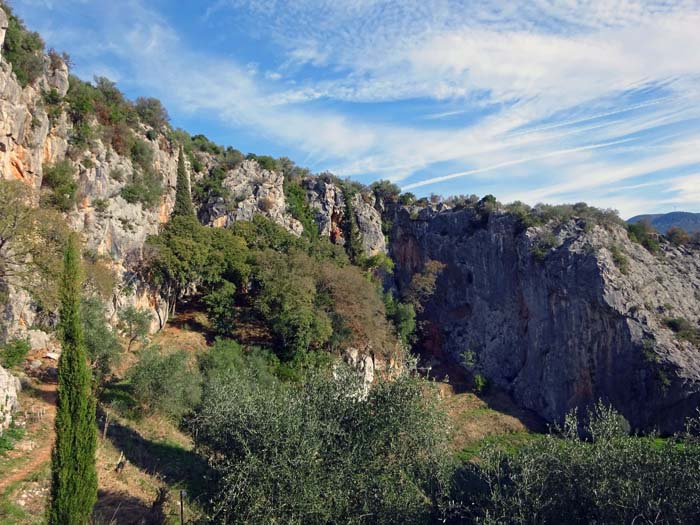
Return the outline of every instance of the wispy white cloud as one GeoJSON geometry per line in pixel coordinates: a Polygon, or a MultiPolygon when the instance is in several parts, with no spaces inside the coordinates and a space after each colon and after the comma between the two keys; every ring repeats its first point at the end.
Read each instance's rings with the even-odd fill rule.
{"type": "MultiPolygon", "coordinates": [[[[69,0],[90,4],[102,14],[91,38],[70,38],[77,46],[83,41],[100,44],[82,52],[80,70],[107,70],[105,56],[118,56],[120,67],[108,66],[125,81],[160,95],[181,112],[216,114],[225,123],[252,131],[267,140],[302,152],[308,161],[346,175],[381,177],[404,183],[404,188],[437,189],[467,193],[469,184],[488,189],[518,182],[520,200],[558,199],[577,193],[607,204],[609,186],[624,181],[644,189],[635,179],[656,171],[670,181],[675,175],[668,171],[700,163],[700,148],[692,149],[688,140],[700,122],[700,53],[690,52],[700,48],[700,1],[586,0],[514,2],[425,0],[219,0],[200,10],[203,21],[249,34],[272,48],[277,59],[260,64],[208,54],[182,37],[177,28],[143,0],[130,0],[114,5],[91,0],[69,0]],[[415,101],[420,108],[406,118],[366,111],[363,104],[406,105],[415,101]]],[[[700,199],[687,183],[675,178],[670,198],[686,198],[700,208],[700,199]]],[[[651,202],[638,197],[627,209],[651,202]]]]}

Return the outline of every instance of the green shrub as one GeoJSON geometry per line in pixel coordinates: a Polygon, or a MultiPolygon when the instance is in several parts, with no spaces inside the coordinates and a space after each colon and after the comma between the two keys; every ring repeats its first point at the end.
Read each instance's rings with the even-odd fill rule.
{"type": "Polygon", "coordinates": [[[696,523],[700,518],[700,479],[696,474],[700,465],[700,447],[696,439],[688,435],[661,441],[652,437],[629,436],[629,426],[619,414],[607,407],[598,404],[585,420],[578,420],[574,414],[568,416],[563,432],[524,441],[515,450],[504,450],[495,446],[488,446],[480,453],[478,462],[465,463],[454,478],[458,493],[451,495],[454,501],[461,502],[453,506],[454,514],[448,523],[576,524],[581,523],[696,523]],[[579,438],[579,427],[589,439],[579,438]]]}
{"type": "Polygon", "coordinates": [[[474,389],[476,393],[480,393],[484,392],[488,385],[488,379],[480,373],[476,373],[473,378],[474,382],[474,389]]]}
{"type": "Polygon", "coordinates": [[[197,202],[202,203],[206,202],[210,198],[229,198],[229,190],[224,187],[223,183],[226,177],[226,172],[222,167],[217,166],[208,174],[202,177],[194,183],[192,190],[193,199],[197,202]]]}
{"type": "Polygon", "coordinates": [[[96,198],[98,199],[94,199],[92,203],[95,210],[98,214],[104,214],[108,208],[109,207],[109,203],[108,199],[102,198],[96,198]]]}
{"type": "Polygon", "coordinates": [[[146,414],[160,412],[177,420],[198,402],[201,391],[201,383],[198,369],[190,365],[188,354],[181,350],[168,354],[163,354],[159,348],[153,347],[147,347],[140,352],[140,360],[128,371],[127,375],[133,394],[139,405],[142,412],[146,414]]]}
{"type": "Polygon", "coordinates": [[[46,204],[64,211],[70,210],[76,203],[77,182],[75,179],[75,170],[68,159],[57,162],[52,165],[44,165],[43,170],[42,187],[50,188],[51,192],[46,197],[46,204]]]}
{"type": "Polygon", "coordinates": [[[24,87],[34,82],[43,74],[44,66],[44,43],[38,33],[27,30],[23,22],[13,14],[11,10],[4,2],[2,6],[8,16],[8,25],[2,52],[4,58],[10,63],[20,85],[24,87]]]}
{"type": "Polygon", "coordinates": [[[353,201],[358,192],[357,188],[347,181],[344,181],[341,187],[345,204],[342,226],[343,236],[345,243],[345,250],[349,258],[353,264],[360,264],[365,255],[360,234],[355,215],[353,201]]]}
{"type": "Polygon", "coordinates": [[[135,109],[139,116],[142,122],[150,126],[155,129],[160,129],[168,125],[169,121],[169,116],[166,110],[158,99],[154,98],[150,98],[138,97],[135,102],[135,109]]]}
{"type": "Polygon", "coordinates": [[[193,154],[189,159],[191,164],[192,170],[197,173],[202,173],[204,169],[204,165],[201,160],[198,156],[193,154]]]}
{"type": "Polygon", "coordinates": [[[110,178],[117,181],[118,182],[122,182],[126,179],[126,175],[123,169],[121,168],[115,168],[110,171],[110,178]]]}
{"type": "Polygon", "coordinates": [[[235,327],[235,303],[236,287],[233,283],[224,280],[210,293],[202,298],[206,308],[207,316],[211,323],[216,333],[224,336],[231,335],[235,327]]]}
{"type": "Polygon", "coordinates": [[[21,427],[16,426],[13,422],[4,432],[0,432],[0,456],[4,456],[6,452],[14,449],[15,444],[21,440],[24,436],[25,430],[21,427]]]}
{"type": "Polygon", "coordinates": [[[16,338],[9,341],[0,348],[0,361],[3,367],[9,368],[13,368],[20,365],[25,359],[31,348],[28,339],[20,339],[16,338]]]}
{"type": "Polygon", "coordinates": [[[202,402],[189,424],[198,451],[208,459],[216,472],[211,511],[220,523],[284,523],[292,525],[338,523],[371,524],[408,523],[434,523],[439,516],[439,502],[448,482],[450,455],[447,445],[444,416],[437,408],[437,394],[430,384],[406,374],[389,382],[381,381],[371,387],[365,399],[358,399],[357,394],[362,388],[361,379],[340,367],[333,375],[326,373],[309,374],[302,385],[273,381],[263,385],[254,371],[232,367],[231,371],[211,381],[205,389],[202,402]]]}
{"type": "Polygon", "coordinates": [[[531,252],[537,260],[544,261],[551,249],[556,247],[558,244],[558,239],[552,232],[543,232],[537,239],[535,243],[531,248],[531,252]]]}
{"type": "Polygon", "coordinates": [[[146,342],[153,316],[148,310],[143,309],[139,309],[133,306],[129,306],[118,313],[118,330],[128,339],[128,346],[127,351],[131,351],[132,345],[139,340],[142,344],[146,342]]]}
{"type": "Polygon", "coordinates": [[[395,184],[387,180],[380,180],[374,182],[370,185],[370,189],[380,201],[384,201],[388,200],[397,201],[401,192],[400,188],[395,184]]]}
{"type": "Polygon", "coordinates": [[[315,220],[314,213],[308,204],[306,194],[304,190],[298,182],[285,178],[284,181],[284,192],[288,210],[292,216],[300,222],[304,229],[304,235],[311,238],[318,237],[319,233],[318,226],[315,220]]]}
{"type": "Polygon", "coordinates": [[[676,226],[672,226],[666,233],[666,236],[671,243],[677,246],[686,246],[691,244],[692,240],[690,234],[682,228],[676,226]]]}
{"type": "Polygon", "coordinates": [[[628,236],[630,240],[640,244],[647,249],[650,253],[655,254],[659,252],[660,246],[658,239],[657,240],[658,235],[656,231],[650,223],[643,221],[627,225],[628,236]]]}
{"type": "Polygon", "coordinates": [[[201,134],[191,136],[191,144],[196,150],[214,155],[222,155],[225,151],[224,149],[211,141],[205,136],[201,134]]]}
{"type": "Polygon", "coordinates": [[[256,155],[250,152],[246,157],[246,159],[255,160],[263,170],[275,171],[279,169],[279,164],[278,166],[277,160],[272,157],[264,155],[262,156],[256,155]]]}
{"type": "Polygon", "coordinates": [[[131,181],[121,189],[120,194],[128,203],[134,204],[140,202],[145,208],[153,208],[159,204],[163,193],[162,180],[155,172],[149,169],[143,172],[136,172],[132,174],[131,181]]]}
{"type": "Polygon", "coordinates": [[[679,339],[688,341],[697,346],[700,346],[700,328],[692,324],[691,322],[684,318],[677,317],[677,318],[664,319],[664,324],[674,332],[679,339]]]}
{"type": "Polygon", "coordinates": [[[613,262],[623,275],[627,275],[629,271],[629,261],[625,254],[622,251],[619,246],[614,245],[610,247],[610,251],[613,259],[613,262]]]}
{"type": "Polygon", "coordinates": [[[393,324],[397,335],[405,347],[408,347],[413,341],[417,325],[416,322],[416,311],[413,304],[396,301],[392,292],[388,291],[384,296],[384,303],[387,317],[393,324]]]}
{"type": "Polygon", "coordinates": [[[399,204],[400,204],[404,206],[409,206],[415,203],[416,199],[416,197],[413,193],[408,192],[401,194],[399,197],[399,204]]]}
{"type": "Polygon", "coordinates": [[[153,149],[148,143],[140,139],[135,139],[130,149],[130,154],[132,162],[135,166],[138,166],[145,172],[152,170],[153,158],[153,149]]]}
{"type": "Polygon", "coordinates": [[[82,322],[85,344],[90,361],[96,388],[100,389],[119,362],[123,350],[114,332],[106,320],[105,307],[98,297],[84,298],[81,305],[82,322]]]}

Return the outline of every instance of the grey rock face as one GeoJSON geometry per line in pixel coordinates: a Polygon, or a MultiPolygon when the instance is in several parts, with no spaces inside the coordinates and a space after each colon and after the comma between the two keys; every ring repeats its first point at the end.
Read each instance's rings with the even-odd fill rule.
{"type": "Polygon", "coordinates": [[[250,220],[257,214],[264,215],[296,235],[301,235],[304,227],[288,213],[284,193],[284,179],[282,173],[262,169],[255,160],[246,160],[239,166],[228,173],[223,183],[230,195],[228,199],[214,198],[205,204],[200,211],[200,219],[206,224],[216,227],[225,227],[233,222],[241,220],[250,220]]]}
{"type": "MultiPolygon", "coordinates": [[[[161,175],[165,192],[161,203],[153,209],[146,209],[140,204],[129,204],[118,195],[134,169],[129,158],[117,154],[100,140],[94,140],[79,162],[72,162],[78,173],[78,205],[68,216],[68,223],[77,231],[83,233],[87,248],[110,258],[116,274],[121,278],[120,289],[137,289],[135,294],[117,294],[112,303],[112,308],[132,304],[153,309],[153,329],[160,327],[167,319],[162,300],[140,282],[134,282],[129,266],[131,261],[139,256],[146,237],[159,231],[160,226],[167,221],[173,204],[177,164],[177,151],[173,151],[167,142],[148,141],[144,128],[139,134],[153,150],[154,170],[161,175]]],[[[64,113],[50,123],[42,104],[42,92],[56,90],[60,96],[65,96],[69,87],[67,66],[62,63],[52,65],[49,57],[45,57],[44,73],[35,83],[22,89],[12,73],[12,66],[0,57],[0,177],[23,182],[34,189],[37,203],[43,175],[42,164],[51,164],[66,159],[71,124],[64,113]]],[[[34,320],[33,304],[26,293],[4,285],[10,298],[2,309],[4,333],[0,333],[0,340],[8,337],[26,335],[34,320]]],[[[7,15],[0,9],[0,48],[4,38],[3,27],[7,27],[7,15]]]]}
{"type": "MultiPolygon", "coordinates": [[[[341,189],[336,185],[318,178],[308,178],[302,181],[302,185],[306,191],[310,206],[316,213],[316,220],[321,235],[328,237],[336,244],[344,245],[343,230],[343,222],[345,218],[345,198],[341,189]]],[[[382,217],[375,207],[375,199],[373,195],[363,195],[358,193],[353,196],[352,207],[355,221],[360,232],[363,249],[367,255],[374,255],[387,252],[385,237],[382,230],[382,217]]]]}
{"type": "Polygon", "coordinates": [[[700,319],[700,253],[668,247],[657,257],[629,240],[623,228],[615,227],[610,231],[596,225],[591,231],[575,219],[556,228],[551,226],[523,231],[515,217],[496,212],[485,221],[472,209],[436,211],[427,207],[412,219],[409,209],[398,210],[392,235],[391,252],[395,259],[397,286],[405,288],[428,260],[438,260],[447,265],[438,278],[436,292],[425,306],[425,317],[429,322],[427,349],[459,362],[463,353],[472,351],[478,371],[494,383],[510,392],[516,401],[551,421],[560,420],[571,408],[587,406],[599,399],[614,405],[636,428],[657,427],[664,431],[678,430],[700,404],[700,349],[678,339],[663,324],[664,317],[683,317],[695,323],[700,319]],[[614,246],[626,256],[629,268],[625,276],[615,264],[611,251],[614,246]],[[543,235],[551,234],[554,244],[538,256],[533,253],[543,235]]]}
{"type": "Polygon", "coordinates": [[[18,394],[21,389],[20,381],[6,370],[0,366],[0,435],[10,424],[12,420],[12,414],[19,407],[18,394]]]}

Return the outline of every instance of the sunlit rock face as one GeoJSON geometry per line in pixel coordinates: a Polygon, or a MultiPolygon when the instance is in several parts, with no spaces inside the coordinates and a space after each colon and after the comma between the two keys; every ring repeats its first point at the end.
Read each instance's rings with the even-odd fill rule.
{"type": "Polygon", "coordinates": [[[19,380],[6,370],[0,366],[0,435],[10,425],[14,411],[19,408],[18,395],[21,388],[19,380]]]}
{"type": "Polygon", "coordinates": [[[516,401],[551,421],[559,421],[569,409],[585,407],[599,399],[615,405],[634,427],[670,431],[679,430],[700,404],[700,349],[678,338],[663,324],[666,317],[682,317],[696,323],[700,317],[700,253],[666,245],[657,257],[630,240],[622,227],[591,227],[574,219],[556,227],[547,226],[525,230],[514,216],[494,211],[486,220],[472,209],[455,210],[426,208],[421,211],[400,208],[396,214],[390,251],[396,262],[396,286],[404,289],[429,259],[446,264],[438,279],[436,291],[425,305],[426,334],[424,350],[460,363],[463,354],[471,351],[477,370],[497,385],[509,391],[516,401]],[[626,275],[616,266],[610,249],[615,246],[629,259],[626,275]],[[543,252],[536,249],[544,235],[555,242],[543,252]]]}

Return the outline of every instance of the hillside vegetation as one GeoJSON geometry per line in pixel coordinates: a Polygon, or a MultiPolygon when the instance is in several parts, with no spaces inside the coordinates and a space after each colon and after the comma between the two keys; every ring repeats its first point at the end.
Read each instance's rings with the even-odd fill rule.
{"type": "MultiPolygon", "coordinates": [[[[68,131],[66,157],[42,166],[40,189],[0,176],[0,302],[9,319],[18,303],[32,311],[32,326],[1,326],[0,364],[22,378],[21,407],[11,427],[0,435],[0,524],[76,523],[137,524],[185,523],[256,524],[307,524],[700,523],[700,422],[690,418],[685,429],[673,435],[636,434],[622,415],[604,403],[570,414],[558,425],[549,425],[514,402],[484,375],[476,348],[460,348],[462,363],[431,350],[441,337],[426,315],[443,275],[456,273],[445,263],[407,249],[400,253],[413,268],[399,287],[395,261],[382,251],[370,254],[364,246],[358,213],[373,210],[381,242],[398,231],[388,210],[401,210],[413,225],[441,209],[469,213],[467,233],[484,232],[494,218],[507,217],[526,249],[529,271],[540,271],[559,244],[555,226],[617,233],[650,258],[670,247],[694,251],[699,239],[677,229],[662,235],[645,223],[625,226],[616,212],[585,205],[500,204],[494,196],[416,197],[383,180],[366,187],[325,173],[314,178],[335,190],[328,234],[321,234],[319,205],[303,183],[314,176],[288,159],[243,153],[173,128],[163,104],[152,98],[127,99],[112,81],[100,77],[89,83],[71,75],[65,96],[52,89],[42,93],[38,113],[68,131]],[[238,195],[230,179],[251,164],[257,177],[281,174],[285,220],[273,220],[274,198],[238,195]],[[96,199],[83,190],[96,158],[113,168],[99,183],[116,191],[96,199]],[[88,224],[102,220],[109,225],[102,244],[90,245],[88,224]],[[213,204],[226,208],[219,228],[202,219],[202,210],[213,204]],[[257,206],[249,218],[227,221],[241,198],[257,206]],[[138,245],[119,246],[115,231],[138,245]],[[118,204],[131,215],[110,215],[118,204]],[[84,226],[81,237],[70,231],[78,222],[84,226]]],[[[63,70],[69,57],[52,52],[2,4],[10,19],[2,54],[20,87],[38,86],[47,70],[63,70]]],[[[688,349],[700,341],[697,323],[669,313],[662,325],[688,349]]],[[[632,263],[616,243],[606,249],[618,274],[627,275],[632,263]]],[[[450,320],[465,318],[473,305],[465,304],[446,313],[450,320]]]]}

